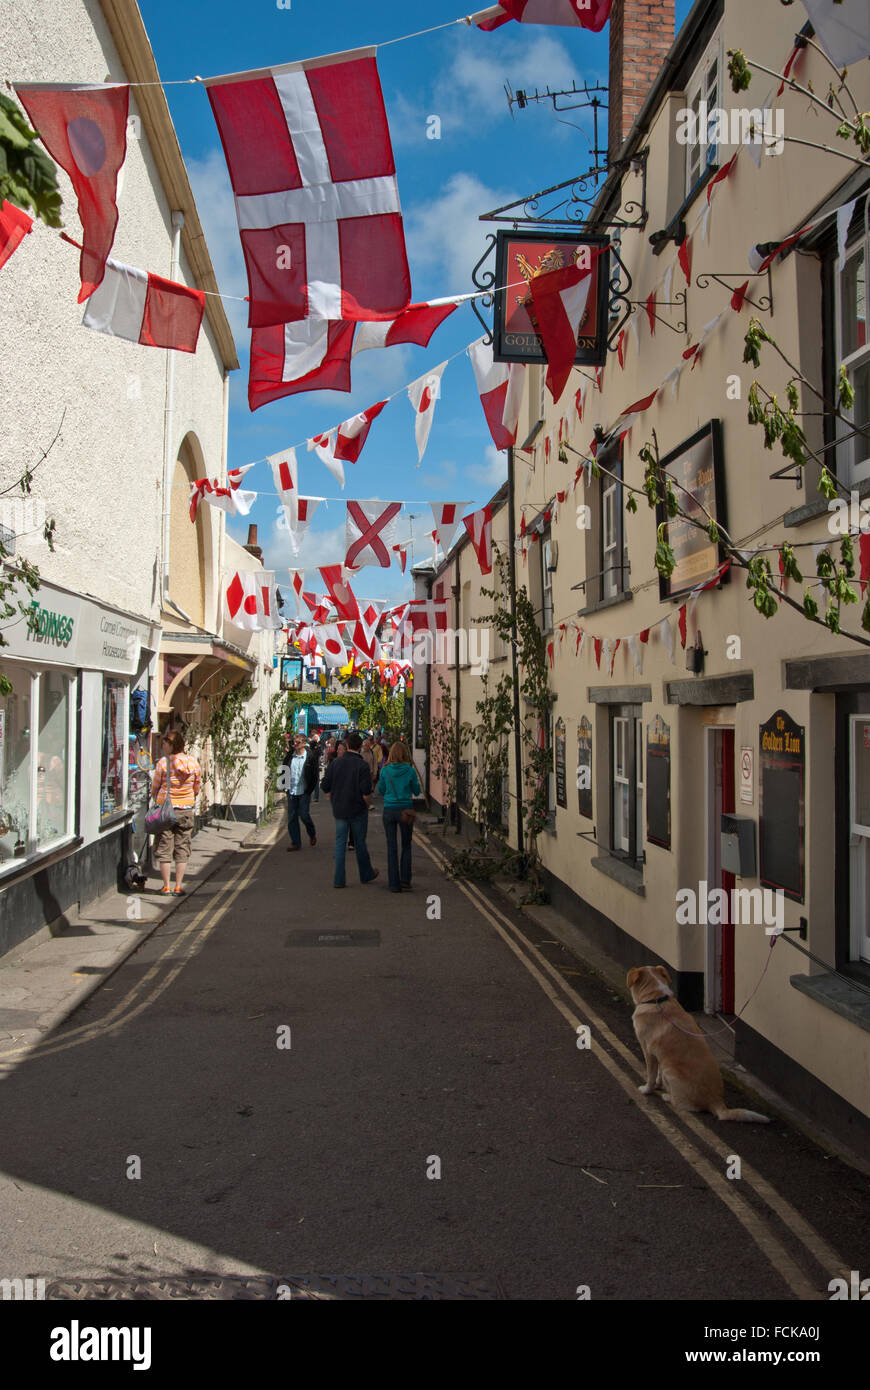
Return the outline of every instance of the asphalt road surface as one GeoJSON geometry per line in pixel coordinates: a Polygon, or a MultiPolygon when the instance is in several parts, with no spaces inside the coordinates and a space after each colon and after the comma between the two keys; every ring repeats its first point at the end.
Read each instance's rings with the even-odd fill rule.
{"type": "Polygon", "coordinates": [[[443,1297],[592,1300],[829,1300],[829,1280],[866,1266],[870,1181],[786,1125],[720,1124],[707,1115],[677,1119],[658,1097],[640,1097],[641,1065],[627,1004],[561,946],[492,895],[448,881],[422,835],[415,834],[413,893],[389,894],[380,815],[371,816],[369,843],[380,880],[362,887],[350,854],[346,890],[332,889],[332,815],[323,800],[313,808],[320,843],[289,855],[283,820],[266,827],[178,909],[63,1027],[3,1080],[0,1137],[1,1274],[43,1276],[61,1297],[82,1297],[101,1280],[106,1292],[216,1287],[230,1276],[271,1297],[278,1281],[328,1297],[443,1297]]]}

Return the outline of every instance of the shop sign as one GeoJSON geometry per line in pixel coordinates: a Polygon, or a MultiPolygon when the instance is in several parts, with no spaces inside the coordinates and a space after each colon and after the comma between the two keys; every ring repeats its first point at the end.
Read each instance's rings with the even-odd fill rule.
{"type": "Polygon", "coordinates": [[[607,237],[500,230],[498,234],[496,281],[495,301],[493,335],[493,356],[495,361],[541,364],[546,360],[537,326],[530,288],[531,281],[539,275],[574,265],[590,269],[590,287],[578,334],[576,364],[603,365],[607,358],[609,257],[607,237]]]}
{"type": "Polygon", "coordinates": [[[64,593],[44,581],[32,597],[19,582],[10,595],[11,603],[21,602],[29,608],[31,618],[29,622],[23,617],[3,630],[8,644],[3,650],[3,655],[33,661],[39,664],[58,664],[71,667],[103,671],[120,675],[135,675],[138,670],[142,647],[153,648],[152,626],[104,608],[77,595],[64,593]]]}
{"type": "Polygon", "coordinates": [[[804,902],[805,755],[805,731],[783,710],[778,710],[760,729],[759,816],[759,878],[763,886],[782,890],[789,899],[804,902]]]}
{"type": "Polygon", "coordinates": [[[592,819],[592,726],[590,720],[584,716],[578,723],[577,777],[579,809],[580,815],[592,819]]]}
{"type": "Polygon", "coordinates": [[[555,746],[555,771],[556,803],[558,807],[567,808],[566,748],[566,728],[564,720],[560,717],[556,722],[554,742],[555,746]]]}

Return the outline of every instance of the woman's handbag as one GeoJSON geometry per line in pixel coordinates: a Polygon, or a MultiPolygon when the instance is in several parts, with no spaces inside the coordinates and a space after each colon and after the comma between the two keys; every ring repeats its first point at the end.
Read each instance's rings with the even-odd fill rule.
{"type": "Polygon", "coordinates": [[[163,803],[152,808],[146,813],[145,820],[146,832],[151,835],[156,835],[176,824],[178,820],[176,813],[171,801],[171,770],[169,758],[166,757],[166,795],[163,803]]]}
{"type": "Polygon", "coordinates": [[[416,819],[416,812],[410,808],[401,809],[400,819],[403,824],[413,826],[416,819]]]}

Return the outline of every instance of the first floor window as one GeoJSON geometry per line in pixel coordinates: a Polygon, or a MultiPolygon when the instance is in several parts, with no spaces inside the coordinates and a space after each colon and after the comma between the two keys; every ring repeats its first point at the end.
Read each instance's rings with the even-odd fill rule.
{"type": "Polygon", "coordinates": [[[838,452],[841,458],[845,455],[845,468],[840,464],[842,481],[853,486],[870,476],[870,341],[868,337],[867,274],[870,257],[870,196],[866,196],[857,204],[849,230],[845,254],[839,263],[836,278],[840,358],[854,393],[854,402],[851,413],[852,431],[845,423],[838,426],[842,435],[860,430],[845,440],[838,452]]]}
{"type": "Polygon", "coordinates": [[[127,757],[127,728],[129,693],[127,682],[104,678],[101,768],[101,820],[105,820],[125,808],[127,757]]]}
{"type": "Polygon", "coordinates": [[[643,830],[643,725],[640,706],[614,706],[611,715],[611,754],[612,758],[611,781],[611,849],[614,854],[636,863],[642,862],[643,830]]]}

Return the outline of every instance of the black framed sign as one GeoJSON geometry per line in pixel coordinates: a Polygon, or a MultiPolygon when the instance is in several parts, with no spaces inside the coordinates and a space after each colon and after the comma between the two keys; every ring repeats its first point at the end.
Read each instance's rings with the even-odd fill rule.
{"type": "Polygon", "coordinates": [[[670,726],[658,715],[647,727],[646,774],[646,795],[647,841],[669,850],[671,846],[670,785],[670,726]]]}
{"type": "Polygon", "coordinates": [[[662,505],[657,508],[657,522],[665,525],[664,538],[673,550],[676,562],[672,575],[667,579],[660,576],[660,595],[662,599],[675,598],[712,579],[725,558],[724,547],[709,536],[710,519],[726,527],[723,453],[721,420],[714,419],[661,460],[661,467],[669,473],[677,485],[674,489],[679,506],[701,524],[697,525],[683,517],[667,519],[662,505]]]}
{"type": "Polygon", "coordinates": [[[303,683],[303,661],[301,657],[282,657],[281,662],[281,690],[301,690],[303,683]]]}
{"type": "Polygon", "coordinates": [[[804,902],[805,757],[805,729],[797,723],[781,708],[760,729],[759,792],[759,876],[762,886],[782,890],[787,898],[799,902],[804,902]]]}
{"type": "Polygon", "coordinates": [[[415,733],[414,746],[416,750],[426,749],[426,692],[416,692],[414,699],[414,721],[415,733]]]}
{"type": "Polygon", "coordinates": [[[580,719],[578,726],[577,779],[579,814],[591,820],[593,815],[592,804],[592,726],[590,720],[585,716],[580,719]]]}
{"type": "Polygon", "coordinates": [[[556,803],[558,807],[567,809],[566,744],[566,728],[564,720],[560,717],[556,720],[554,736],[554,756],[556,803]]]}
{"type": "Polygon", "coordinates": [[[497,234],[496,285],[502,287],[495,294],[493,334],[493,356],[495,361],[541,363],[546,360],[536,322],[530,287],[531,281],[539,275],[574,265],[590,269],[590,286],[578,334],[576,364],[603,365],[607,357],[609,269],[610,259],[607,237],[545,232],[519,232],[500,230],[497,234]]]}

